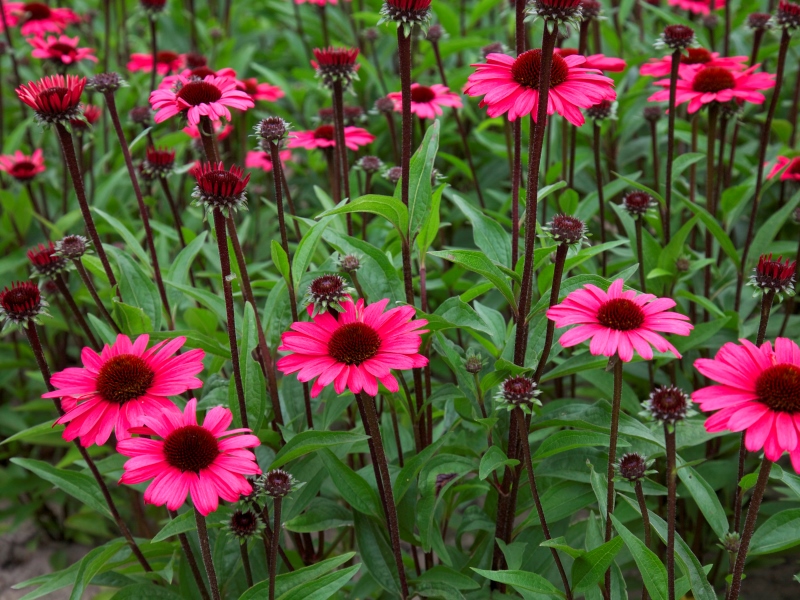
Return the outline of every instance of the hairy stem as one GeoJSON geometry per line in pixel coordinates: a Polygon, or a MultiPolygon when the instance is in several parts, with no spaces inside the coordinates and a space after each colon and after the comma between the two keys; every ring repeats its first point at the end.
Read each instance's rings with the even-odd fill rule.
{"type": "Polygon", "coordinates": [[[201,552],[212,595],[213,600],[221,600],[217,578],[213,562],[206,522],[205,517],[195,508],[194,512],[198,536],[200,542],[201,552]]]}

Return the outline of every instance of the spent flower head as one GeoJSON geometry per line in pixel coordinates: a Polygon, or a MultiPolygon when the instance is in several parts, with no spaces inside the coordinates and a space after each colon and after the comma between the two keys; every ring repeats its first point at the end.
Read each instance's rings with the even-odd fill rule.
{"type": "Polygon", "coordinates": [[[79,235],[68,235],[55,243],[55,254],[66,259],[73,260],[79,260],[89,249],[91,242],[86,237],[79,235]]]}
{"type": "Polygon", "coordinates": [[[252,509],[246,508],[234,510],[229,520],[226,525],[226,529],[233,535],[243,541],[256,537],[260,534],[264,527],[258,515],[252,509]]]}
{"type": "Polygon", "coordinates": [[[667,48],[671,50],[676,50],[683,49],[697,45],[695,34],[693,29],[684,25],[667,25],[662,33],[653,45],[658,49],[663,49],[667,48]]]}
{"type": "Polygon", "coordinates": [[[531,413],[534,405],[541,406],[541,402],[536,397],[541,393],[536,383],[531,377],[523,376],[513,376],[504,380],[495,396],[499,407],[503,407],[510,411],[515,408],[519,408],[526,413],[531,413]]]}
{"type": "Polygon", "coordinates": [[[635,482],[644,478],[648,475],[654,473],[650,468],[654,463],[654,459],[648,460],[643,456],[635,452],[630,452],[622,455],[614,464],[614,468],[618,479],[630,482],[635,482]]]}
{"type": "Polygon", "coordinates": [[[646,192],[638,190],[634,190],[624,194],[622,201],[623,208],[632,216],[637,217],[641,217],[657,206],[657,202],[651,195],[646,192]]]}
{"type": "Polygon", "coordinates": [[[300,486],[299,482],[289,473],[281,469],[274,469],[259,477],[259,488],[263,489],[265,494],[274,499],[283,498],[300,486]]]}
{"type": "Polygon", "coordinates": [[[688,394],[678,387],[670,385],[657,387],[651,393],[648,399],[642,403],[643,409],[639,415],[648,417],[660,423],[671,426],[697,413],[692,408],[693,404],[688,394]]]}
{"type": "Polygon", "coordinates": [[[547,232],[552,239],[560,244],[573,245],[578,244],[582,244],[587,241],[588,229],[583,221],[575,217],[564,214],[556,214],[551,221],[543,230],[547,232]]]}

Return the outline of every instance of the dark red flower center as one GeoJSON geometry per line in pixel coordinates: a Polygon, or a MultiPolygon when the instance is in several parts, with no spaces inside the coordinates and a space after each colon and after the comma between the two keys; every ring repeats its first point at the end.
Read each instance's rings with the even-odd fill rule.
{"type": "Polygon", "coordinates": [[[507,396],[520,397],[527,397],[532,396],[535,391],[535,383],[531,378],[519,376],[507,379],[503,384],[503,391],[507,396]]]}
{"type": "MultiPolygon", "coordinates": [[[[511,69],[512,78],[519,84],[534,90],[538,90],[539,86],[542,58],[540,49],[533,49],[525,52],[519,55],[516,60],[511,69]]],[[[554,54],[552,58],[550,85],[551,89],[567,80],[569,73],[569,67],[564,59],[560,56],[554,54]]]]}
{"type": "Polygon", "coordinates": [[[42,3],[34,2],[25,4],[23,8],[24,12],[28,15],[28,20],[45,20],[50,18],[52,12],[48,5],[42,3]]]}
{"type": "Polygon", "coordinates": [[[711,52],[703,48],[687,48],[686,54],[681,55],[681,64],[704,64],[709,62],[712,60],[712,56],[711,52]]]}
{"type": "Polygon", "coordinates": [[[21,282],[13,285],[11,289],[5,288],[0,294],[0,304],[6,312],[12,315],[23,313],[38,306],[41,300],[39,288],[34,284],[30,282],[21,282]]]}
{"type": "Polygon", "coordinates": [[[55,54],[62,55],[71,55],[76,54],[76,49],[75,47],[65,43],[58,42],[50,45],[49,48],[50,52],[55,54]]]}
{"type": "Polygon", "coordinates": [[[789,165],[784,172],[784,174],[800,175],[800,158],[794,158],[789,164],[789,165]]]}
{"type": "Polygon", "coordinates": [[[629,331],[641,327],[644,322],[645,318],[644,312],[637,304],[630,300],[622,298],[616,298],[607,301],[601,305],[598,311],[597,317],[600,324],[611,329],[622,331],[629,331]]]}
{"type": "Polygon", "coordinates": [[[249,78],[241,81],[243,89],[249,95],[253,96],[258,93],[258,81],[253,78],[249,78]]]}
{"type": "Polygon", "coordinates": [[[634,480],[643,478],[647,469],[645,459],[640,455],[636,453],[626,453],[621,458],[619,462],[619,472],[625,479],[634,480]]]}
{"type": "Polygon", "coordinates": [[[779,364],[768,368],[761,373],[756,382],[755,390],[760,402],[766,405],[773,410],[781,412],[794,413],[800,412],[800,367],[790,364],[779,364]]]}
{"type": "Polygon", "coordinates": [[[251,535],[256,532],[259,524],[258,516],[254,512],[237,510],[231,516],[230,526],[233,533],[241,537],[245,537],[251,535]]]}
{"type": "Polygon", "coordinates": [[[36,167],[36,166],[33,162],[25,160],[20,160],[13,165],[9,173],[14,177],[23,179],[33,177],[36,167]]]}
{"type": "Polygon", "coordinates": [[[213,84],[202,81],[193,81],[185,84],[176,94],[176,97],[182,100],[191,106],[198,106],[204,104],[210,104],[221,99],[222,95],[221,91],[213,84]]]}
{"type": "Polygon", "coordinates": [[[335,133],[333,125],[323,125],[314,130],[314,139],[323,139],[333,141],[335,138],[335,133]]]}
{"type": "Polygon", "coordinates": [[[311,293],[318,295],[328,295],[341,293],[344,286],[344,282],[342,278],[336,275],[325,275],[315,279],[311,285],[311,293]]]}
{"type": "Polygon", "coordinates": [[[180,56],[176,53],[171,51],[158,51],[155,56],[157,64],[169,64],[177,60],[180,56]]]}
{"type": "Polygon", "coordinates": [[[209,75],[216,75],[216,72],[207,66],[203,65],[192,69],[191,72],[191,77],[197,77],[202,79],[209,75]]]}
{"type": "Polygon", "coordinates": [[[422,86],[417,86],[411,89],[411,98],[412,102],[419,103],[427,103],[432,101],[436,98],[436,94],[430,87],[422,86]]]}
{"type": "Polygon", "coordinates": [[[228,171],[222,170],[215,170],[205,174],[203,178],[205,183],[218,194],[222,194],[225,190],[235,189],[236,187],[241,181],[236,175],[228,171]]]}
{"type": "Polygon", "coordinates": [[[98,394],[105,400],[121,404],[140,397],[146,393],[154,381],[155,373],[151,367],[139,356],[128,354],[122,354],[109,359],[101,368],[98,373],[96,383],[98,394]]]}
{"type": "Polygon", "coordinates": [[[735,79],[733,74],[728,70],[722,67],[711,67],[706,67],[699,71],[695,76],[692,85],[693,90],[697,92],[710,93],[714,93],[729,89],[735,88],[735,79]]]}
{"type": "Polygon", "coordinates": [[[66,87],[52,87],[44,90],[39,93],[38,98],[41,102],[45,102],[49,103],[51,99],[56,99],[58,103],[69,91],[66,87]]]}
{"type": "Polygon", "coordinates": [[[381,339],[377,331],[364,323],[354,322],[342,326],[335,330],[327,345],[329,355],[339,362],[349,365],[360,365],[376,355],[381,345],[381,339]]]}
{"type": "Polygon", "coordinates": [[[197,425],[188,425],[175,430],[166,437],[163,444],[163,452],[166,460],[169,465],[183,472],[193,472],[198,473],[203,469],[208,468],[220,454],[218,440],[209,430],[197,425]]]}

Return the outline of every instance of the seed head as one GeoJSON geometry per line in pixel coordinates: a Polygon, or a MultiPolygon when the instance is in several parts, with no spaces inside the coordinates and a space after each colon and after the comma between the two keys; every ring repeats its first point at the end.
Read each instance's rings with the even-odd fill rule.
{"type": "Polygon", "coordinates": [[[297,481],[291,474],[281,469],[273,469],[262,476],[262,486],[267,495],[273,498],[283,498],[293,491],[297,486],[297,481]]]}
{"type": "Polygon", "coordinates": [[[687,48],[696,44],[696,40],[694,30],[689,27],[682,25],[668,25],[654,45],[658,49],[668,48],[674,50],[687,48]]]}
{"type": "Polygon", "coordinates": [[[582,244],[586,239],[588,231],[584,222],[577,218],[569,215],[561,214],[556,214],[548,225],[544,230],[547,231],[552,239],[560,244],[572,245],[577,244],[582,244]]]}
{"type": "Polygon", "coordinates": [[[500,406],[504,406],[508,410],[512,410],[519,407],[523,412],[530,413],[533,405],[541,405],[537,397],[540,393],[536,383],[532,378],[524,376],[514,376],[506,379],[501,385],[500,389],[496,395],[496,399],[500,406]]]}
{"type": "Polygon", "coordinates": [[[773,26],[772,16],[767,13],[752,13],[748,15],[746,23],[748,27],[754,30],[766,30],[772,28],[773,26]]]}
{"type": "Polygon", "coordinates": [[[120,75],[114,72],[109,72],[96,75],[88,80],[87,87],[96,91],[102,94],[110,93],[114,93],[119,89],[126,86],[127,84],[120,76],[120,75]]]}
{"type": "Polygon", "coordinates": [[[365,156],[357,161],[356,166],[366,173],[372,174],[380,172],[384,168],[384,164],[377,156],[365,156]]]}
{"type": "Polygon", "coordinates": [[[69,260],[79,260],[87,251],[90,245],[90,241],[82,235],[68,235],[55,243],[55,254],[69,260]]]}
{"type": "Polygon", "coordinates": [[[291,125],[280,117],[269,117],[259,122],[255,127],[255,131],[257,136],[266,141],[275,143],[279,145],[283,140],[291,127],[291,125]]]}
{"type": "Polygon", "coordinates": [[[341,303],[349,299],[355,292],[354,288],[350,288],[344,278],[339,275],[333,274],[327,274],[313,280],[308,289],[305,300],[306,304],[313,306],[312,316],[332,310],[338,312],[345,312],[341,303]]]}
{"type": "Polygon", "coordinates": [[[249,509],[242,510],[238,509],[233,512],[227,525],[228,531],[241,540],[246,540],[256,536],[260,533],[263,528],[263,524],[256,513],[249,509]]]}
{"type": "Polygon", "coordinates": [[[646,192],[638,190],[627,192],[623,197],[623,207],[631,216],[640,217],[644,215],[651,209],[658,205],[656,200],[646,192]]]}
{"type": "Polygon", "coordinates": [[[649,105],[644,108],[643,113],[644,119],[649,122],[654,123],[660,120],[664,113],[663,109],[659,106],[653,105],[649,105]]]}
{"type": "Polygon", "coordinates": [[[384,177],[391,183],[396,185],[402,176],[402,169],[399,165],[388,169],[384,173],[384,177]]]}
{"type": "Polygon", "coordinates": [[[642,479],[654,471],[650,471],[648,468],[654,464],[654,460],[648,461],[645,457],[635,452],[623,454],[614,466],[619,478],[626,481],[634,482],[642,479]]]}
{"type": "Polygon", "coordinates": [[[338,262],[340,270],[347,273],[355,273],[360,267],[360,259],[358,255],[352,254],[348,254],[340,257],[338,262]]]}
{"type": "Polygon", "coordinates": [[[794,286],[796,279],[796,261],[791,261],[787,258],[784,262],[781,256],[773,260],[772,254],[759,256],[759,261],[750,280],[749,284],[755,288],[755,296],[771,291],[780,300],[784,296],[793,296],[795,292],[794,286]]]}
{"type": "Polygon", "coordinates": [[[675,386],[661,386],[653,390],[648,399],[642,403],[643,410],[640,414],[661,423],[671,426],[696,413],[692,408],[692,402],[684,391],[675,386]]]}

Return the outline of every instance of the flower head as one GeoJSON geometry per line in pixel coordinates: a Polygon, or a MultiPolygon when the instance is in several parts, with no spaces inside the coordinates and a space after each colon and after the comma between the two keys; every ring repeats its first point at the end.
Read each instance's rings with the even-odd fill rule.
{"type": "Polygon", "coordinates": [[[68,122],[71,118],[80,118],[80,97],[86,84],[86,78],[79,77],[74,75],[58,75],[48,76],[36,82],[31,82],[16,89],[16,93],[22,101],[34,110],[37,121],[46,126],[60,122],[68,122]]]}
{"type": "Polygon", "coordinates": [[[382,8],[380,12],[381,18],[379,24],[386,22],[393,22],[397,23],[398,28],[402,27],[406,36],[409,36],[415,24],[424,31],[428,28],[431,16],[431,6],[432,0],[385,0],[382,8]]]}
{"type": "Polygon", "coordinates": [[[135,432],[161,437],[157,440],[144,437],[129,437],[118,442],[116,451],[131,458],[123,466],[124,472],[119,482],[131,485],[153,480],[144,493],[144,502],[177,510],[189,494],[197,511],[205,516],[217,510],[220,498],[228,502],[237,502],[241,496],[252,493],[252,487],[245,476],[260,473],[254,454],[248,449],[260,445],[260,440],[247,429],[228,429],[233,419],[231,411],[220,406],[208,410],[202,425],[198,425],[195,399],[190,399],[183,412],[170,402],[160,413],[152,413],[143,417],[144,427],[138,427],[135,432]]]}
{"type": "Polygon", "coordinates": [[[746,23],[748,27],[756,31],[761,30],[761,31],[769,29],[773,26],[772,15],[765,13],[750,13],[747,18],[746,23]]]}
{"type": "Polygon", "coordinates": [[[682,390],[675,386],[661,386],[653,390],[647,400],[642,403],[643,410],[641,414],[663,424],[673,425],[677,422],[681,421],[695,413],[691,408],[691,402],[688,395],[682,390]]]}
{"type": "MultiPolygon", "coordinates": [[[[488,106],[487,114],[492,118],[507,113],[510,121],[532,113],[536,117],[538,111],[541,50],[535,49],[520,54],[516,59],[504,54],[489,54],[486,64],[473,64],[477,71],[469,76],[464,92],[471,96],[483,96],[480,107],[488,106]]],[[[598,70],[585,67],[586,58],[579,55],[563,57],[553,54],[547,114],[558,113],[578,127],[585,121],[580,108],[587,108],[605,99],[612,100],[616,98],[611,79],[602,75],[598,70]]]]}
{"type": "Polygon", "coordinates": [[[718,10],[724,8],[726,0],[668,0],[669,6],[673,6],[678,8],[695,14],[708,15],[710,14],[711,10],[718,10]]]}
{"type": "Polygon", "coordinates": [[[378,98],[374,104],[374,108],[377,113],[388,114],[394,112],[395,108],[395,101],[391,98],[387,96],[378,98]]]}
{"type": "Polygon", "coordinates": [[[0,317],[4,322],[4,328],[7,324],[11,326],[20,325],[26,328],[30,322],[38,323],[38,316],[46,314],[45,310],[48,305],[42,298],[39,288],[34,282],[25,281],[23,282],[12,282],[11,288],[5,287],[0,293],[0,317]]]}
{"type": "Polygon", "coordinates": [[[78,260],[87,252],[91,243],[88,239],[80,235],[68,235],[55,243],[55,254],[69,260],[78,260]]]}
{"type": "MultiPolygon", "coordinates": [[[[623,72],[627,64],[624,59],[611,57],[607,57],[602,54],[589,55],[584,57],[586,60],[583,66],[588,69],[596,69],[601,71],[618,72],[623,72]]],[[[554,53],[564,58],[568,56],[578,55],[578,50],[574,48],[554,48],[554,53]]]]}
{"type": "Polygon", "coordinates": [[[667,25],[662,33],[654,45],[657,48],[668,48],[672,50],[687,48],[696,44],[695,34],[693,29],[684,25],[667,25]]]}
{"type": "Polygon", "coordinates": [[[291,125],[280,117],[269,117],[260,121],[254,128],[257,136],[268,142],[274,142],[280,144],[283,140],[290,129],[291,125]]]}
{"type": "Polygon", "coordinates": [[[790,261],[788,257],[784,263],[781,256],[774,260],[771,253],[767,255],[761,255],[749,283],[756,291],[756,295],[771,292],[780,300],[784,295],[793,296],[795,292],[794,286],[796,278],[796,261],[790,261]]]}
{"type": "Polygon", "coordinates": [[[481,48],[481,55],[485,61],[489,54],[498,53],[504,54],[507,52],[507,48],[505,46],[502,42],[494,42],[481,48]]]}
{"type": "Polygon", "coordinates": [[[231,210],[235,211],[246,204],[246,188],[250,178],[250,174],[244,175],[244,169],[233,164],[227,172],[222,161],[217,164],[205,162],[191,172],[197,183],[192,197],[196,199],[196,204],[204,206],[210,211],[216,209],[226,213],[231,210]]]}
{"type": "Polygon", "coordinates": [[[201,80],[188,79],[179,75],[174,89],[157,89],[150,94],[150,103],[156,112],[155,122],[160,123],[173,116],[180,114],[185,115],[190,124],[197,125],[202,116],[208,116],[213,122],[224,118],[230,122],[231,116],[228,106],[240,110],[246,110],[253,107],[254,103],[250,96],[236,88],[236,82],[233,78],[210,75],[201,80]]]}
{"type": "Polygon", "coordinates": [[[601,121],[607,119],[616,120],[617,103],[609,100],[603,100],[598,103],[586,109],[586,116],[596,121],[601,121]]]}
{"type": "Polygon", "coordinates": [[[27,256],[34,270],[34,274],[43,277],[50,278],[67,269],[68,263],[66,259],[56,253],[56,248],[52,241],[48,241],[47,245],[41,243],[36,247],[28,250],[27,256]]]}
{"type": "Polygon", "coordinates": [[[183,57],[179,54],[175,52],[167,50],[157,51],[155,56],[148,54],[142,54],[134,53],[130,55],[130,59],[127,65],[127,69],[132,72],[151,72],[155,66],[156,72],[160,75],[164,75],[177,72],[181,69],[184,63],[183,57]]]}
{"type": "Polygon", "coordinates": [[[356,167],[368,174],[373,174],[382,171],[384,167],[384,163],[376,156],[367,155],[359,159],[356,163],[356,167]]]}
{"type": "Polygon", "coordinates": [[[42,36],[48,33],[61,34],[69,24],[81,22],[79,15],[67,8],[50,7],[46,4],[41,2],[5,2],[6,22],[11,28],[21,24],[20,32],[25,36],[42,36]]]}
{"type": "Polygon", "coordinates": [[[43,153],[41,149],[37,149],[29,156],[24,154],[18,150],[12,155],[4,155],[0,156],[0,170],[5,172],[17,181],[23,183],[29,182],[39,174],[45,171],[44,158],[43,153]]]}
{"type": "Polygon", "coordinates": [[[165,9],[168,0],[140,0],[140,6],[150,19],[155,20],[165,9]]]}
{"type": "MultiPolygon", "coordinates": [[[[334,131],[333,125],[322,125],[314,130],[308,131],[300,131],[291,133],[287,143],[287,148],[304,148],[309,150],[319,148],[331,148],[336,146],[334,131]]],[[[365,129],[357,127],[350,126],[344,128],[345,144],[347,148],[353,151],[374,141],[375,137],[365,129]]]]}
{"type": "Polygon", "coordinates": [[[441,24],[437,23],[430,26],[427,32],[426,36],[426,40],[434,44],[437,43],[444,38],[447,37],[447,32],[441,24]]]}
{"type": "Polygon", "coordinates": [[[661,119],[664,113],[663,109],[658,106],[648,105],[643,110],[643,115],[644,119],[650,123],[655,123],[661,119]]]}
{"type": "Polygon", "coordinates": [[[262,477],[260,482],[261,486],[267,495],[273,498],[282,498],[286,496],[298,487],[298,481],[289,473],[282,469],[274,469],[269,471],[262,477]]]}
{"type": "Polygon", "coordinates": [[[70,38],[69,36],[61,35],[62,36],[34,37],[27,40],[33,48],[32,55],[33,57],[52,61],[60,65],[70,65],[83,60],[88,60],[93,62],[97,62],[97,58],[94,54],[94,50],[90,48],[78,48],[79,37],[70,38]]]}
{"type": "Polygon", "coordinates": [[[464,361],[464,367],[467,372],[471,374],[476,374],[480,373],[483,367],[483,359],[480,353],[471,348],[467,350],[467,352],[464,361]]]}
{"type": "Polygon", "coordinates": [[[244,541],[245,540],[258,536],[261,532],[263,528],[263,524],[257,514],[249,509],[244,510],[234,510],[227,524],[228,531],[236,537],[244,541]]]}
{"type": "MultiPolygon", "coordinates": [[[[411,87],[411,112],[422,119],[433,119],[443,114],[442,107],[460,108],[463,104],[459,95],[452,92],[445,85],[435,84],[429,87],[414,83],[411,87]]],[[[391,92],[387,97],[393,100],[395,112],[402,112],[402,92],[391,92]]]]}
{"type": "Polygon", "coordinates": [[[637,217],[641,217],[657,206],[657,202],[651,195],[646,192],[638,190],[628,191],[623,197],[622,202],[623,208],[632,216],[637,217]]]}
{"type": "Polygon", "coordinates": [[[103,109],[98,106],[90,104],[81,104],[80,107],[81,115],[79,118],[71,119],[70,122],[71,127],[83,130],[89,130],[91,126],[98,122],[103,113],[103,109]]]}
{"type": "MultiPolygon", "coordinates": [[[[745,69],[749,60],[748,56],[720,57],[719,53],[710,51],[700,47],[693,48],[689,46],[681,56],[680,61],[681,69],[693,68],[698,71],[704,67],[721,67],[733,71],[740,71],[745,69]]],[[[672,62],[672,55],[668,55],[661,58],[654,58],[640,68],[640,75],[658,77],[669,76],[672,62]]]]}
{"type": "Polygon", "coordinates": [[[705,427],[709,433],[724,431],[745,431],[745,448],[751,452],[763,451],[770,461],[777,461],[784,451],[789,452],[796,471],[800,472],[800,453],[797,449],[800,430],[800,348],[794,341],[784,338],[777,338],[774,345],[767,341],[759,347],[744,339],[739,343],[725,343],[713,359],[697,359],[693,365],[703,375],[718,384],[699,389],[692,394],[692,399],[705,412],[717,411],[706,420],[705,427]]]}
{"type": "Polygon", "coordinates": [[[778,6],[775,17],[776,24],[780,27],[788,29],[797,29],[800,25],[800,5],[786,0],[780,0],[778,6]]]}
{"type": "Polygon", "coordinates": [[[573,216],[562,214],[556,214],[548,225],[544,230],[547,231],[552,239],[560,244],[571,245],[583,243],[586,239],[588,229],[583,221],[573,216]]]}
{"type": "Polygon", "coordinates": [[[312,60],[311,64],[316,71],[317,76],[326,87],[331,87],[337,82],[341,83],[344,88],[348,87],[354,79],[357,79],[357,73],[359,66],[356,62],[359,52],[358,48],[338,48],[333,46],[326,48],[315,48],[313,52],[316,60],[312,60]]]}
{"type": "Polygon", "coordinates": [[[383,175],[389,182],[393,184],[397,184],[400,180],[402,176],[402,167],[398,166],[394,166],[386,170],[383,175]]]}
{"type": "MultiPolygon", "coordinates": [[[[273,165],[271,155],[269,152],[261,151],[249,151],[246,156],[245,166],[250,169],[257,168],[262,170],[265,172],[271,172],[273,169],[273,165]]],[[[286,150],[284,151],[280,151],[279,156],[282,164],[291,159],[291,151],[286,150]]]]}
{"type": "Polygon", "coordinates": [[[582,4],[581,0],[534,0],[529,4],[528,13],[535,18],[541,18],[548,22],[573,24],[578,26],[581,20],[582,8],[582,4]]]}
{"type": "Polygon", "coordinates": [[[145,159],[142,164],[142,170],[148,177],[155,178],[165,178],[172,173],[176,155],[175,151],[165,148],[160,148],[152,146],[147,146],[145,159]]]}
{"type": "Polygon", "coordinates": [[[780,180],[785,181],[789,180],[793,181],[800,182],[800,156],[792,158],[781,156],[776,159],[776,163],[767,175],[768,178],[773,178],[779,175],[780,180]]]}
{"type": "Polygon", "coordinates": [[[533,405],[541,405],[541,402],[536,397],[541,393],[536,383],[531,377],[521,376],[513,376],[504,380],[496,395],[496,399],[500,405],[505,407],[508,411],[519,407],[524,413],[530,413],[533,405]]]}
{"type": "MultiPolygon", "coordinates": [[[[736,99],[759,104],[764,103],[764,95],[756,91],[773,88],[775,84],[775,75],[756,71],[760,65],[756,65],[738,73],[723,67],[707,66],[698,70],[680,70],[677,85],[676,105],[689,101],[688,111],[691,115],[707,104],[714,102],[724,103],[736,99]]],[[[670,79],[663,79],[654,83],[664,89],[650,96],[649,101],[665,101],[669,99],[670,79]]]]}
{"type": "Polygon", "coordinates": [[[644,360],[651,360],[653,356],[652,346],[661,352],[672,352],[677,358],[681,357],[676,348],[656,332],[688,335],[693,328],[686,316],[668,311],[676,305],[674,300],[667,298],[658,298],[651,294],[638,294],[635,290],[623,291],[623,279],[616,279],[606,292],[591,284],[570,293],[562,303],[547,310],[547,317],[555,322],[559,328],[571,325],[579,325],[561,336],[559,343],[564,347],[571,347],[591,338],[590,349],[591,355],[618,356],[624,362],[632,361],[634,349],[644,360]]]}
{"type": "Polygon", "coordinates": [[[383,312],[390,300],[384,299],[366,306],[361,298],[356,304],[349,300],[340,303],[344,310],[335,317],[326,311],[313,317],[313,322],[296,322],[291,325],[291,330],[282,334],[282,344],[277,350],[291,353],[278,360],[277,367],[284,374],[298,373],[298,378],[302,383],[315,379],[311,393],[312,397],[318,396],[324,387],[333,383],[337,395],[348,389],[354,393],[364,392],[373,396],[378,393],[378,381],[392,393],[398,390],[398,383],[391,373],[392,369],[411,369],[425,366],[429,361],[418,352],[427,320],[413,319],[415,312],[412,306],[402,306],[383,312]]]}
{"type": "Polygon", "coordinates": [[[174,406],[168,398],[202,386],[202,382],[194,376],[203,370],[203,349],[193,349],[174,356],[187,340],[184,336],[157,343],[148,349],[149,335],[140,335],[133,343],[127,336],[120,334],[112,345],[105,345],[99,355],[87,346],[81,351],[82,368],[68,368],[53,375],[50,382],[56,390],[43,394],[43,398],[61,398],[62,406],[66,412],[56,423],[68,424],[63,434],[64,439],[71,441],[79,437],[83,447],[104,444],[114,430],[118,441],[130,437],[129,428],[146,424],[144,418],[155,417],[174,406]]]}
{"type": "Polygon", "coordinates": [[[648,461],[645,457],[635,452],[630,452],[622,455],[614,464],[615,471],[620,479],[630,482],[635,482],[644,478],[655,471],[649,469],[654,463],[653,459],[648,461]]]}
{"type": "Polygon", "coordinates": [[[267,83],[261,83],[255,78],[246,78],[248,79],[237,80],[237,88],[247,94],[255,101],[274,102],[285,96],[284,91],[278,87],[267,83]]]}
{"type": "Polygon", "coordinates": [[[102,94],[114,93],[122,87],[127,86],[126,80],[125,82],[118,73],[112,72],[98,74],[89,79],[86,86],[102,94]]]}
{"type": "Polygon", "coordinates": [[[360,267],[360,259],[359,255],[353,254],[347,254],[339,257],[338,262],[339,269],[344,272],[349,273],[355,273],[360,267]]]}
{"type": "Polygon", "coordinates": [[[581,19],[585,21],[590,21],[600,17],[602,10],[602,4],[596,0],[581,0],[581,19]]]}
{"type": "Polygon", "coordinates": [[[351,299],[351,295],[355,293],[354,289],[350,288],[344,278],[335,274],[327,274],[314,279],[310,285],[307,291],[305,302],[312,309],[311,314],[312,317],[323,312],[333,310],[339,312],[344,312],[341,303],[351,299]]]}

